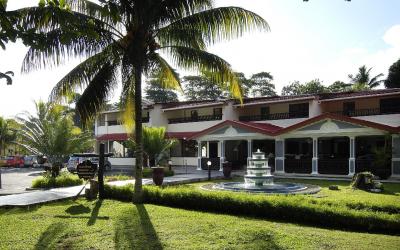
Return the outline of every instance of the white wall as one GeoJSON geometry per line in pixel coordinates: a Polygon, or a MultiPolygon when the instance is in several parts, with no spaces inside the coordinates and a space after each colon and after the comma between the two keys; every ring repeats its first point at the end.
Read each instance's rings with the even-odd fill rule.
{"type": "Polygon", "coordinates": [[[167,131],[170,132],[192,132],[201,131],[205,129],[213,126],[219,123],[221,123],[221,120],[218,120],[214,121],[208,121],[196,122],[184,123],[168,124],[167,131]]]}
{"type": "Polygon", "coordinates": [[[168,124],[167,116],[166,115],[162,110],[162,105],[158,104],[157,104],[152,107],[154,108],[150,110],[150,117],[149,126],[159,127],[164,126],[165,128],[168,124]]]}
{"type": "Polygon", "coordinates": [[[109,157],[108,160],[111,163],[112,167],[115,166],[134,166],[135,164],[135,158],[113,158],[109,157]]]}
{"type": "Polygon", "coordinates": [[[237,108],[234,107],[232,102],[228,102],[228,104],[223,106],[223,110],[222,111],[223,115],[222,120],[238,120],[239,118],[239,113],[237,112],[237,108]]]}
{"type": "Polygon", "coordinates": [[[322,114],[322,110],[321,106],[318,102],[317,100],[313,100],[309,102],[309,117],[311,118],[319,115],[322,114]]]}
{"type": "Polygon", "coordinates": [[[187,164],[187,166],[197,166],[197,157],[171,157],[172,165],[175,165],[184,166],[184,160],[187,164]]]}

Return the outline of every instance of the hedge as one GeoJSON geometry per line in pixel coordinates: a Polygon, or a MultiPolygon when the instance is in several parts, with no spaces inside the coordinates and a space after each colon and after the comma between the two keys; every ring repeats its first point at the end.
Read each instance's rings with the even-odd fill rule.
{"type": "Polygon", "coordinates": [[[83,184],[83,180],[81,179],[76,175],[66,172],[61,172],[59,176],[55,177],[55,178],[48,174],[44,174],[43,176],[37,178],[32,181],[32,188],[46,188],[65,187],[81,185],[83,184]]]}
{"type": "MultiPolygon", "coordinates": [[[[154,171],[150,168],[143,168],[142,175],[143,173],[143,178],[152,178],[152,171],[154,171]]],[[[172,175],[174,175],[174,171],[172,170],[167,169],[169,168],[164,168],[164,177],[174,176],[172,175]]]]}
{"type": "MultiPolygon", "coordinates": [[[[399,234],[400,230],[400,213],[392,214],[380,211],[375,211],[359,209],[352,209],[344,204],[336,203],[325,203],[299,195],[295,196],[274,196],[252,195],[240,193],[224,192],[203,192],[187,187],[173,187],[161,188],[147,185],[144,189],[144,202],[147,203],[194,210],[229,214],[263,218],[276,220],[293,223],[298,223],[330,228],[348,229],[360,231],[375,232],[394,234],[399,234]]],[[[106,186],[106,197],[124,201],[131,201],[133,193],[133,186],[131,185],[122,187],[106,186]]]]}

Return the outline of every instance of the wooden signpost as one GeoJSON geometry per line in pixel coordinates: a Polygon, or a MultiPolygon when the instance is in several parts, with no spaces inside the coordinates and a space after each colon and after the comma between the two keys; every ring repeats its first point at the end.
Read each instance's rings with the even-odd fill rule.
{"type": "MultiPolygon", "coordinates": [[[[99,198],[102,199],[104,198],[104,169],[105,157],[109,157],[114,155],[110,153],[105,154],[105,147],[104,143],[100,143],[99,154],[74,154],[74,156],[81,157],[98,157],[99,159],[99,163],[97,168],[97,164],[92,163],[89,159],[77,165],[77,173],[79,177],[86,180],[90,180],[94,178],[97,171],[98,178],[98,182],[99,198]]],[[[80,191],[78,194],[79,195],[80,191]]]]}

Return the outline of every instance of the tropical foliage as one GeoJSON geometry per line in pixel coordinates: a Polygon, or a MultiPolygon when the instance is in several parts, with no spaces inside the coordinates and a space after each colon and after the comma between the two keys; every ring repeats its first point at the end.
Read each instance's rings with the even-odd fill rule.
{"type": "Polygon", "coordinates": [[[183,76],[183,81],[185,88],[184,93],[186,100],[192,101],[201,100],[214,100],[219,99],[223,97],[223,92],[221,88],[217,85],[213,84],[211,80],[206,76],[183,76]]]}
{"type": "Polygon", "coordinates": [[[68,57],[82,56],[87,58],[57,83],[52,92],[52,100],[58,100],[64,95],[77,89],[82,89],[83,93],[77,104],[77,109],[84,121],[101,110],[111,91],[116,88],[118,75],[122,75],[122,100],[125,106],[125,120],[128,127],[133,126],[132,113],[135,117],[136,163],[135,201],[140,201],[142,186],[141,175],[143,159],[142,152],[142,105],[142,76],[157,70],[163,87],[180,90],[181,86],[176,71],[160,53],[170,59],[173,64],[186,70],[209,74],[215,84],[219,84],[232,92],[234,97],[241,98],[241,89],[228,63],[221,58],[206,51],[207,46],[241,36],[245,32],[257,30],[268,30],[268,25],[262,18],[254,13],[238,7],[227,7],[213,8],[213,0],[144,1],[134,0],[107,0],[96,3],[84,0],[45,1],[41,0],[39,7],[23,9],[15,11],[21,16],[19,25],[34,31],[39,36],[37,45],[31,46],[23,62],[23,71],[27,72],[38,68],[61,65],[68,57]]]}
{"type": "Polygon", "coordinates": [[[12,80],[11,76],[14,76],[14,73],[12,71],[8,71],[4,73],[0,72],[0,79],[6,79],[7,85],[11,85],[12,84],[12,80]]]}
{"type": "Polygon", "coordinates": [[[6,152],[5,151],[6,146],[15,141],[16,137],[17,137],[16,132],[12,125],[12,120],[8,120],[1,117],[0,118],[0,155],[2,152],[5,156],[6,152]]]}
{"type": "Polygon", "coordinates": [[[261,73],[253,74],[249,80],[251,84],[251,86],[249,96],[255,97],[266,96],[274,96],[276,95],[275,86],[271,81],[273,80],[273,76],[268,72],[259,72],[261,73]]]}
{"type": "Polygon", "coordinates": [[[398,60],[390,66],[387,78],[384,83],[385,87],[388,88],[400,88],[400,59],[398,60]]]}
{"type": "Polygon", "coordinates": [[[384,80],[378,80],[384,75],[381,73],[373,77],[372,78],[371,73],[372,68],[366,69],[368,68],[364,65],[359,68],[357,73],[355,75],[349,74],[348,76],[351,81],[353,84],[355,90],[366,90],[374,88],[379,86],[383,81],[384,80]]]}
{"type": "MultiPolygon", "coordinates": [[[[166,131],[165,127],[149,127],[143,126],[143,150],[146,157],[150,162],[150,166],[156,166],[160,164],[162,165],[166,165],[165,163],[169,156],[169,149],[174,146],[177,142],[177,140],[173,139],[166,138],[166,131]]],[[[128,145],[131,149],[136,150],[136,143],[134,139],[131,139],[128,145]]]]}
{"type": "Polygon", "coordinates": [[[315,79],[313,80],[304,84],[302,84],[298,81],[296,81],[287,86],[283,87],[282,91],[282,95],[292,95],[311,94],[315,94],[327,92],[326,87],[322,85],[322,83],[319,79],[315,79]]]}
{"type": "Polygon", "coordinates": [[[152,101],[152,102],[161,103],[178,101],[178,97],[176,93],[172,90],[168,89],[162,87],[162,83],[159,81],[159,77],[155,76],[151,76],[151,77],[147,79],[146,83],[147,85],[145,89],[146,99],[152,101]]]}
{"type": "Polygon", "coordinates": [[[37,155],[43,155],[47,157],[50,164],[59,164],[70,154],[78,152],[85,152],[88,150],[92,149],[93,143],[91,139],[92,135],[88,132],[84,132],[79,128],[74,126],[71,114],[66,111],[65,107],[56,104],[40,102],[36,102],[36,114],[32,115],[27,113],[19,118],[23,125],[20,133],[21,141],[20,145],[27,149],[30,152],[37,155]]]}

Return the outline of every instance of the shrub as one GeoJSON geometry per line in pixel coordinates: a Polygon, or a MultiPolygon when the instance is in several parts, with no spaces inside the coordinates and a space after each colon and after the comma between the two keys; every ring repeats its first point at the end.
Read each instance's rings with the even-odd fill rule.
{"type": "Polygon", "coordinates": [[[133,177],[131,176],[124,175],[118,174],[120,175],[105,176],[105,180],[106,182],[115,181],[121,181],[133,179],[133,177]]]}
{"type": "Polygon", "coordinates": [[[46,188],[65,187],[81,185],[83,184],[83,180],[81,179],[76,175],[64,171],[59,175],[56,177],[52,177],[51,174],[47,173],[42,176],[37,178],[33,180],[32,185],[33,188],[46,188]]]}
{"type": "Polygon", "coordinates": [[[360,172],[353,176],[352,183],[351,181],[351,186],[354,188],[356,188],[369,191],[369,190],[374,189],[378,189],[383,190],[383,184],[379,182],[374,180],[375,176],[370,172],[360,172]]]}
{"type": "MultiPolygon", "coordinates": [[[[150,168],[143,168],[143,178],[152,178],[152,169],[150,168]]],[[[169,168],[164,168],[164,177],[174,176],[172,175],[174,175],[174,171],[172,170],[167,169],[169,168]]]]}
{"type": "MultiPolygon", "coordinates": [[[[251,216],[312,225],[332,228],[353,229],[362,231],[391,233],[395,234],[400,231],[400,217],[398,213],[392,214],[380,211],[373,211],[361,208],[353,209],[344,204],[331,202],[323,202],[304,196],[274,196],[252,195],[240,193],[222,192],[203,192],[187,187],[174,187],[160,188],[152,186],[144,186],[144,201],[148,203],[195,210],[224,213],[229,214],[251,216]]],[[[133,186],[118,187],[114,187],[107,186],[106,191],[107,197],[125,201],[130,201],[133,194],[133,186]]]]}

